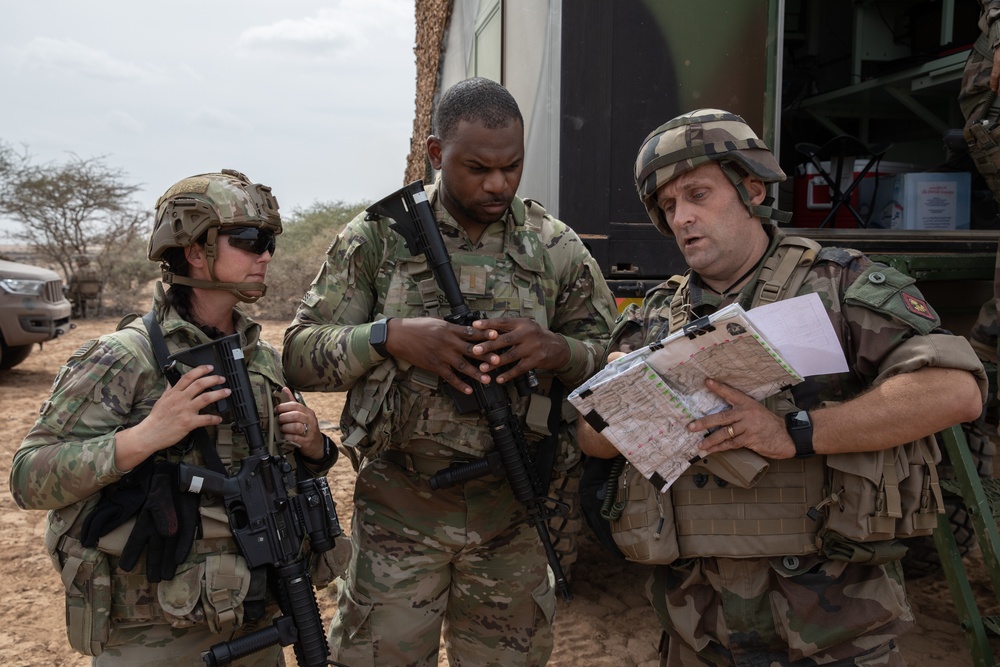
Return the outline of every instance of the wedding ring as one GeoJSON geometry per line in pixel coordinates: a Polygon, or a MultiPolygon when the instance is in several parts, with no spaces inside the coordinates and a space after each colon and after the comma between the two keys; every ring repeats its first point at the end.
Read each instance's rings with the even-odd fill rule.
{"type": "Polygon", "coordinates": [[[309,427],[308,423],[303,423],[304,430],[302,435],[303,437],[307,436],[309,431],[309,427]]]}
{"type": "Polygon", "coordinates": [[[728,425],[726,429],[729,437],[729,439],[731,439],[735,438],[735,432],[732,425],[728,425]]]}

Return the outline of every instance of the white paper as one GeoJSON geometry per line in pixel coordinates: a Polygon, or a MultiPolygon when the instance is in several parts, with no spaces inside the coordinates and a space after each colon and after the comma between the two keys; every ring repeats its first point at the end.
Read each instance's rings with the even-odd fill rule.
{"type": "Polygon", "coordinates": [[[848,372],[848,365],[838,338],[819,294],[812,293],[754,308],[747,312],[747,316],[758,330],[779,350],[784,358],[804,377],[848,372]]]}

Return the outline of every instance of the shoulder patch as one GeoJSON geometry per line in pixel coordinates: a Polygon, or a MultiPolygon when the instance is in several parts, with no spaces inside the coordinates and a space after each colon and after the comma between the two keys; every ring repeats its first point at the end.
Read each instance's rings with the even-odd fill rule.
{"type": "Polygon", "coordinates": [[[934,312],[926,301],[911,294],[901,293],[900,295],[906,308],[911,312],[918,316],[931,320],[935,319],[934,312]]]}
{"type": "Polygon", "coordinates": [[[85,342],[70,356],[71,360],[84,358],[86,356],[96,347],[99,341],[96,339],[92,339],[85,342]]]}
{"type": "Polygon", "coordinates": [[[940,320],[937,314],[916,288],[914,279],[891,267],[878,264],[874,264],[859,275],[844,294],[845,302],[859,304],[903,322],[921,334],[929,333],[940,325],[940,320]]]}

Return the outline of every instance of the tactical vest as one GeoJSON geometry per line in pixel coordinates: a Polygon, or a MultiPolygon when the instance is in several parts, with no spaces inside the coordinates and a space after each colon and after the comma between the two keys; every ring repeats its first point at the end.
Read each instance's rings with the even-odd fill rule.
{"type": "MultiPolygon", "coordinates": [[[[262,609],[267,590],[265,577],[252,576],[234,541],[225,509],[220,499],[204,495],[200,506],[201,528],[187,559],[179,565],[174,579],[149,584],[145,575],[145,557],[128,573],[117,568],[118,559],[134,525],[134,517],[101,538],[94,549],[80,543],[81,525],[99,500],[95,497],[49,512],[45,541],[47,552],[66,586],[67,636],[72,647],[85,655],[101,655],[112,627],[120,625],[167,624],[180,628],[206,623],[214,633],[230,632],[245,623],[245,603],[256,598],[262,609]]],[[[147,359],[155,366],[148,336],[141,321],[133,315],[121,320],[118,340],[138,359],[147,359]]],[[[228,425],[209,429],[223,463],[232,475],[234,462],[247,454],[246,440],[228,425]]],[[[281,386],[276,369],[264,362],[250,376],[258,406],[275,406],[273,392],[281,386]]],[[[259,414],[269,451],[275,451],[276,427],[272,409],[262,409],[259,414]]],[[[200,466],[205,465],[196,447],[182,454],[169,449],[167,456],[200,466]]],[[[248,352],[248,358],[265,351],[248,352]]],[[[179,349],[171,342],[171,352],[179,349]]]]}
{"type": "MultiPolygon", "coordinates": [[[[624,469],[618,484],[617,506],[625,508],[620,519],[610,523],[616,542],[628,559],[649,563],[668,563],[679,557],[761,557],[810,554],[822,550],[827,557],[871,562],[901,557],[899,550],[877,546],[872,543],[931,533],[944,506],[935,466],[940,454],[932,437],[883,451],[812,457],[808,459],[767,460],[767,470],[751,483],[740,484],[730,476],[717,474],[710,462],[717,454],[687,469],[665,494],[659,494],[633,469],[624,469]],[[661,497],[651,502],[648,494],[661,497]]],[[[809,239],[784,237],[759,274],[750,308],[797,294],[818,255],[819,245],[809,239]]],[[[669,307],[669,328],[672,333],[690,320],[688,275],[673,277],[666,286],[677,290],[669,307]]],[[[765,405],[778,416],[797,409],[790,390],[765,399],[765,405]]]]}
{"type": "MultiPolygon", "coordinates": [[[[373,459],[389,448],[441,459],[456,455],[465,458],[480,458],[493,450],[493,440],[479,411],[458,415],[438,375],[391,358],[371,370],[350,392],[342,419],[343,442],[357,470],[363,459],[373,459]],[[434,441],[433,451],[417,451],[434,441]]],[[[525,224],[507,227],[499,253],[449,251],[453,267],[468,308],[493,316],[529,317],[546,329],[549,325],[543,281],[550,268],[541,235],[546,210],[534,201],[516,199],[512,202],[515,218],[523,218],[525,224]]],[[[413,257],[397,234],[390,234],[385,246],[377,286],[377,311],[387,317],[443,317],[450,312],[424,255],[413,257]]],[[[554,376],[539,372],[539,389],[528,398],[521,398],[511,387],[512,411],[525,425],[525,436],[530,442],[551,434],[549,419],[553,407],[547,396],[554,376]]],[[[568,403],[558,398],[562,422],[571,423],[575,415],[568,403]]],[[[567,460],[573,448],[561,446],[560,468],[568,468],[576,460],[567,460]]],[[[560,440],[570,440],[565,428],[560,429],[560,440]]]]}

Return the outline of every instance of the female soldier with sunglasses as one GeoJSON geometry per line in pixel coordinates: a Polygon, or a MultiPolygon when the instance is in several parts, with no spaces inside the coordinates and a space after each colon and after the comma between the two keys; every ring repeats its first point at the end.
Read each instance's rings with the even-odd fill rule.
{"type": "MultiPolygon", "coordinates": [[[[98,665],[204,665],[200,654],[214,645],[270,625],[277,609],[262,572],[250,571],[237,550],[222,503],[217,497],[181,492],[176,484],[176,464],[180,462],[236,473],[248,450],[245,436],[212,406],[232,392],[210,365],[196,366],[169,384],[154,352],[157,340],[165,341],[168,355],[238,332],[269,453],[285,453],[298,478],[325,475],[337,453],[319,429],[316,415],[287,390],[277,350],[260,338],[260,327],[238,306],[264,296],[266,271],[282,228],[276,200],[269,189],[230,169],[179,180],[158,200],[148,259],[160,262],[164,280],[156,285],[152,310],[146,318],[126,317],[115,332],[84,344],[60,371],[38,420],[16,453],[9,488],[21,508],[50,510],[45,545],[67,588],[67,627],[70,644],[98,665]]],[[[283,664],[281,646],[273,646],[232,664],[261,666],[283,664]]]]}

